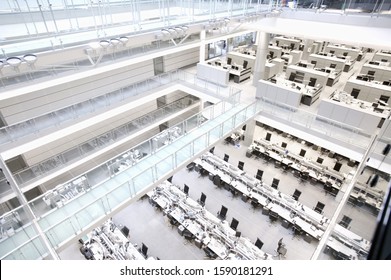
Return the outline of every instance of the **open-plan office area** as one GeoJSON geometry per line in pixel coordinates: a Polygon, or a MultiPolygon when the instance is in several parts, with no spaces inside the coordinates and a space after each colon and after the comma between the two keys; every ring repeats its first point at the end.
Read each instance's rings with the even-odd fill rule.
{"type": "Polygon", "coordinates": [[[340,27],[347,32],[361,28],[362,37],[353,32],[344,37],[328,32],[340,11],[336,5],[324,10],[276,7],[272,1],[254,1],[245,5],[243,1],[136,1],[129,3],[110,1],[94,5],[78,1],[65,5],[58,3],[45,9],[30,1],[15,1],[20,7],[16,12],[11,3],[3,8],[4,47],[1,59],[0,120],[0,184],[1,226],[0,259],[72,259],[119,260],[162,259],[282,260],[337,259],[363,260],[373,257],[373,249],[380,241],[374,236],[388,200],[391,165],[389,153],[391,135],[388,67],[390,42],[384,31],[389,29],[386,5],[375,11],[378,15],[369,26],[359,20],[366,13],[357,17],[354,2],[340,27]],[[23,24],[12,19],[13,12],[32,15],[23,24]],[[302,28],[302,21],[311,22],[318,30],[302,28]],[[279,26],[288,23],[289,29],[279,26]],[[14,33],[6,32],[12,26],[14,33]]]}

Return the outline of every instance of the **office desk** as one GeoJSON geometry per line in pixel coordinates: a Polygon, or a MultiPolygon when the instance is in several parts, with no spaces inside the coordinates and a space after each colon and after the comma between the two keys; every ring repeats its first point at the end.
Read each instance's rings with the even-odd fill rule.
{"type": "Polygon", "coordinates": [[[338,224],[336,224],[334,230],[334,234],[336,235],[342,240],[350,246],[354,248],[359,252],[364,255],[368,254],[371,247],[371,242],[367,240],[347,229],[338,224]]]}
{"type": "Polygon", "coordinates": [[[282,163],[286,165],[300,173],[303,172],[308,172],[309,176],[314,179],[320,182],[324,183],[329,182],[333,193],[336,194],[338,193],[344,180],[344,176],[333,170],[328,170],[324,167],[308,160],[305,158],[295,154],[289,153],[285,156],[285,149],[277,145],[273,144],[263,139],[256,140],[250,146],[246,152],[247,155],[253,154],[255,151],[266,154],[273,159],[282,163]]]}
{"type": "MultiPolygon", "coordinates": [[[[209,153],[203,155],[201,161],[194,161],[207,170],[209,170],[220,177],[237,190],[249,198],[253,199],[254,198],[262,205],[264,209],[275,212],[280,216],[292,223],[296,223],[291,215],[292,212],[303,219],[299,223],[307,223],[310,225],[302,228],[308,230],[311,235],[320,240],[320,232],[310,227],[314,224],[319,228],[324,228],[329,220],[325,217],[299,202],[295,201],[292,197],[282,193],[279,191],[255,179],[257,182],[256,187],[250,188],[246,182],[246,176],[242,175],[240,180],[232,180],[232,177],[219,169],[220,165],[220,159],[209,153]]],[[[225,170],[230,170],[226,162],[221,168],[225,170]]]]}
{"type": "Polygon", "coordinates": [[[208,211],[186,195],[175,186],[168,182],[164,182],[158,186],[147,195],[159,205],[165,206],[167,215],[179,223],[178,231],[182,233],[186,230],[192,234],[198,241],[216,254],[221,259],[227,259],[230,253],[235,246],[235,241],[240,242],[247,245],[242,248],[242,252],[252,252],[250,256],[245,255],[245,259],[255,259],[253,258],[264,259],[273,257],[257,248],[253,249],[250,245],[243,241],[244,237],[237,238],[235,230],[231,229],[227,221],[222,221],[208,211]],[[176,202],[167,207],[166,201],[176,202]]]}
{"type": "Polygon", "coordinates": [[[337,239],[333,237],[330,237],[326,244],[326,250],[331,250],[333,255],[338,259],[346,259],[355,260],[359,259],[356,251],[348,247],[337,239]]]}

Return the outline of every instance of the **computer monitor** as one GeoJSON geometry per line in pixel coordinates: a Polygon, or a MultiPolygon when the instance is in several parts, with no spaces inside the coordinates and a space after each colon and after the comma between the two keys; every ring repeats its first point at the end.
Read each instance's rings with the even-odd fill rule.
{"type": "Polygon", "coordinates": [[[301,150],[299,155],[302,157],[304,157],[306,153],[306,150],[302,149],[301,150]]]}
{"type": "Polygon", "coordinates": [[[236,231],[235,236],[238,238],[242,237],[241,236],[241,232],[240,231],[236,231]]]}
{"type": "Polygon", "coordinates": [[[246,60],[244,60],[243,64],[243,68],[246,69],[248,65],[248,61],[246,60]]]}
{"type": "Polygon", "coordinates": [[[286,148],[287,147],[287,143],[286,142],[282,142],[281,145],[282,148],[286,148]]]}

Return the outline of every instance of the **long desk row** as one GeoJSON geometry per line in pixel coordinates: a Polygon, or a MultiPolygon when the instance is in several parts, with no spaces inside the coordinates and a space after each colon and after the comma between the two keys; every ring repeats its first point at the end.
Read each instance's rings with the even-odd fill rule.
{"type": "MultiPolygon", "coordinates": [[[[277,190],[265,184],[261,181],[251,176],[245,172],[214,155],[209,152],[194,161],[199,170],[203,169],[207,171],[215,184],[228,186],[228,189],[232,187],[253,203],[255,201],[261,205],[269,214],[273,213],[282,218],[284,222],[294,226],[308,235],[317,240],[321,239],[327,226],[329,225],[329,219],[310,208],[295,200],[291,196],[284,194],[277,190]]],[[[336,225],[332,237],[327,243],[328,248],[334,248],[333,250],[339,252],[341,256],[346,256],[350,259],[356,259],[360,256],[365,256],[369,251],[371,243],[363,238],[339,225],[336,225]]]]}
{"type": "Polygon", "coordinates": [[[259,180],[248,175],[244,172],[215,156],[209,153],[202,156],[201,159],[196,159],[194,162],[215,176],[217,176],[226,184],[233,187],[245,197],[260,204],[263,208],[277,214],[282,218],[291,224],[298,226],[312,237],[318,240],[322,237],[325,228],[329,221],[326,217],[316,212],[310,208],[295,200],[290,196],[286,195],[275,189],[267,185],[259,180]]]}
{"type": "Polygon", "coordinates": [[[82,245],[80,249],[81,253],[88,259],[101,260],[145,260],[145,258],[128,239],[118,227],[110,219],[101,226],[95,229],[89,234],[85,238],[85,240],[81,239],[82,245]]]}
{"type": "Polygon", "coordinates": [[[291,153],[286,153],[286,150],[278,145],[272,144],[268,141],[261,139],[251,144],[246,153],[247,158],[253,156],[251,155],[259,156],[263,154],[282,164],[284,168],[293,168],[299,175],[305,179],[309,177],[324,184],[325,189],[334,195],[337,195],[345,178],[345,176],[322,165],[316,162],[311,161],[302,156],[291,153]]]}
{"type": "Polygon", "coordinates": [[[147,194],[152,202],[157,204],[164,212],[164,213],[178,225],[178,232],[182,235],[195,239],[195,243],[209,252],[215,257],[221,259],[244,259],[248,260],[255,259],[273,259],[273,256],[264,252],[252,243],[249,239],[242,236],[238,236],[236,231],[231,228],[225,220],[223,221],[216,217],[195,201],[190,198],[177,187],[166,181],[155,188],[147,194]]]}

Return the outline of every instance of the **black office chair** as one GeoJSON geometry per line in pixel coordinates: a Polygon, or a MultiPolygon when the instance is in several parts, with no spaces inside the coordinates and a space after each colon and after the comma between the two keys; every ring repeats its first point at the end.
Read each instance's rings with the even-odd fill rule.
{"type": "Polygon", "coordinates": [[[227,217],[226,216],[228,209],[224,206],[222,204],[221,209],[217,214],[218,218],[219,218],[223,220],[227,217]]]}
{"type": "Polygon", "coordinates": [[[208,151],[213,154],[214,154],[215,147],[213,147],[208,151]]]}
{"type": "Polygon", "coordinates": [[[271,187],[277,189],[278,189],[278,187],[280,180],[275,178],[274,177],[272,183],[271,187]]]}
{"type": "Polygon", "coordinates": [[[339,223],[339,225],[341,225],[343,227],[348,228],[352,220],[351,218],[345,215],[344,215],[342,219],[339,223]]]}
{"type": "Polygon", "coordinates": [[[240,161],[238,163],[238,168],[243,171],[244,169],[244,162],[240,161]]]}
{"type": "Polygon", "coordinates": [[[295,224],[293,224],[292,229],[294,235],[301,235],[302,233],[303,232],[301,227],[295,224]]]}
{"type": "Polygon", "coordinates": [[[196,164],[193,162],[189,163],[186,167],[187,171],[189,172],[194,170],[196,164]]]}
{"type": "Polygon", "coordinates": [[[257,239],[255,243],[255,246],[259,248],[260,249],[262,249],[264,243],[258,238],[257,239]]]}
{"type": "Polygon", "coordinates": [[[297,202],[301,194],[301,191],[300,191],[296,189],[295,190],[292,196],[297,202]]]}
{"type": "Polygon", "coordinates": [[[275,212],[271,210],[269,212],[269,218],[271,222],[274,222],[278,220],[278,217],[279,219],[278,213],[275,212]]]}
{"type": "Polygon", "coordinates": [[[148,257],[147,252],[148,252],[148,248],[143,242],[142,245],[140,249],[139,250],[142,255],[146,258],[148,257]]]}
{"type": "Polygon", "coordinates": [[[230,225],[230,226],[232,229],[236,231],[239,223],[239,221],[234,218],[233,217],[230,225]]]}
{"type": "Polygon", "coordinates": [[[199,200],[196,201],[202,206],[205,206],[206,196],[204,193],[201,193],[201,196],[199,200]]]}
{"type": "Polygon", "coordinates": [[[229,155],[228,154],[224,154],[224,156],[223,160],[227,162],[228,162],[229,158],[229,155]]]}
{"type": "Polygon", "coordinates": [[[189,189],[188,185],[184,184],[184,192],[187,196],[189,193],[189,189]]]}
{"type": "Polygon", "coordinates": [[[263,170],[258,169],[256,176],[256,179],[260,180],[261,181],[262,181],[263,171],[263,170]]]}
{"type": "Polygon", "coordinates": [[[304,157],[306,153],[306,150],[302,149],[301,150],[299,155],[302,157],[304,157]]]}
{"type": "Polygon", "coordinates": [[[325,206],[326,205],[318,201],[317,205],[315,206],[314,211],[320,214],[324,213],[323,212],[323,210],[325,206]]]}

